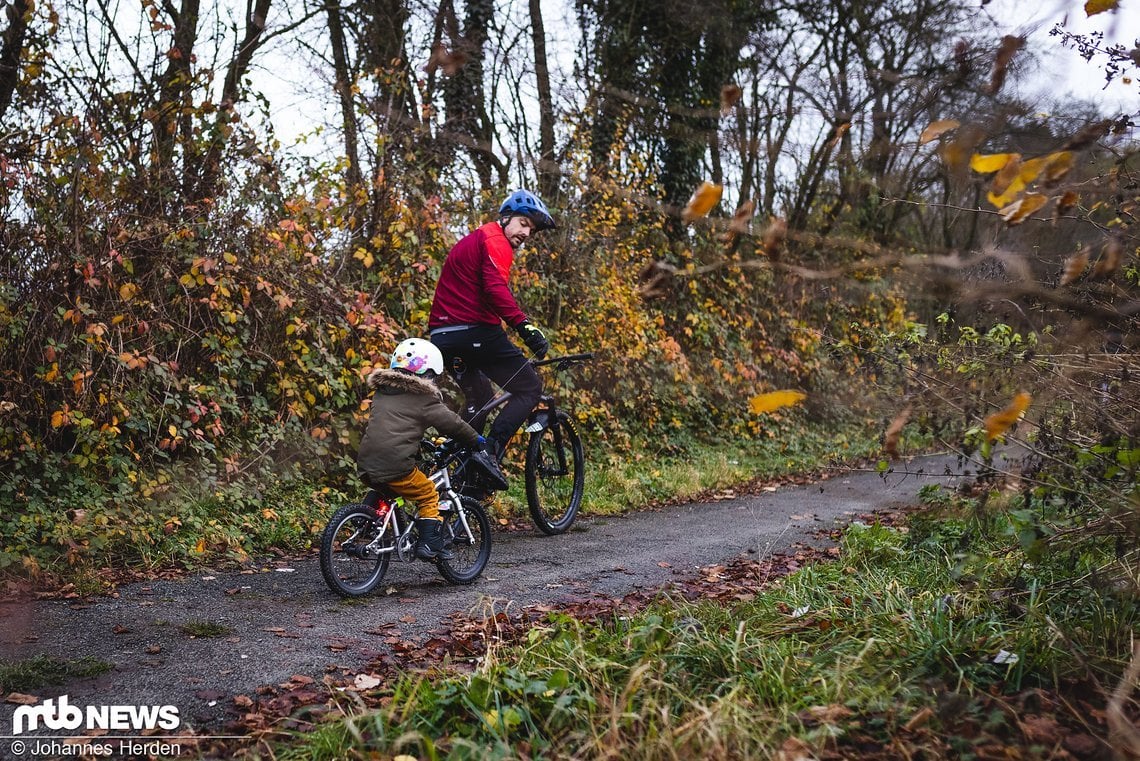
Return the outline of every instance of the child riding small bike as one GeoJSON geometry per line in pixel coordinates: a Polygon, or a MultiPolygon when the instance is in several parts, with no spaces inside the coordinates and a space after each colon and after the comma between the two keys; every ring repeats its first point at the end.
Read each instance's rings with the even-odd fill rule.
{"type": "MultiPolygon", "coordinates": [[[[357,460],[361,478],[372,489],[389,491],[416,505],[416,528],[419,539],[415,548],[415,556],[426,561],[449,560],[454,556],[445,544],[439,507],[439,495],[434,484],[417,466],[416,460],[425,431],[432,427],[477,453],[483,452],[484,439],[444,403],[442,394],[435,382],[444,372],[443,355],[430,341],[410,337],[398,345],[391,356],[388,369],[377,369],[370,374],[367,383],[374,391],[369,423],[361,442],[357,460]]],[[[480,466],[491,468],[501,477],[497,464],[489,455],[478,457],[480,466]]]]}

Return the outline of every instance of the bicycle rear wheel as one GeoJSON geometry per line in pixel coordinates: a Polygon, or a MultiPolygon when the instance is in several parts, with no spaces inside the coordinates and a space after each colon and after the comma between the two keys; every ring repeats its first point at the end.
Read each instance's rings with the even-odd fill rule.
{"type": "Polygon", "coordinates": [[[526,458],[525,475],[527,502],[534,523],[545,535],[563,534],[574,523],[581,503],[584,490],[584,451],[580,437],[568,414],[559,409],[553,425],[531,435],[526,458]]]}
{"type": "Polygon", "coordinates": [[[440,574],[448,581],[454,584],[468,584],[475,580],[483,571],[489,559],[491,550],[491,530],[489,518],[481,504],[471,497],[461,496],[458,505],[442,513],[444,521],[442,533],[446,544],[450,544],[453,557],[449,560],[438,559],[437,566],[440,574]]]}
{"type": "Polygon", "coordinates": [[[394,531],[386,531],[380,536],[383,525],[377,518],[374,510],[363,504],[349,504],[338,509],[326,526],[321,538],[320,555],[320,569],[326,584],[335,592],[344,597],[359,597],[369,594],[379,585],[389,567],[394,541],[394,531]]]}

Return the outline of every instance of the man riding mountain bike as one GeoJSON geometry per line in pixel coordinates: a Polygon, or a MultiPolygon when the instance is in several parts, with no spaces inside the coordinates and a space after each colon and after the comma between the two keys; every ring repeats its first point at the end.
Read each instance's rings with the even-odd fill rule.
{"type": "Polygon", "coordinates": [[[542,331],[532,324],[518,304],[508,283],[514,254],[534,232],[555,228],[554,221],[542,200],[526,189],[512,192],[500,206],[498,220],[484,224],[460,240],[448,253],[436,289],[429,317],[430,340],[441,350],[447,367],[465,396],[464,419],[470,419],[493,395],[492,381],[512,396],[493,423],[487,438],[487,449],[500,460],[508,442],[538,402],[543,390],[541,378],[522,352],[509,338],[501,324],[510,325],[537,359],[545,357],[550,345],[542,331]]]}

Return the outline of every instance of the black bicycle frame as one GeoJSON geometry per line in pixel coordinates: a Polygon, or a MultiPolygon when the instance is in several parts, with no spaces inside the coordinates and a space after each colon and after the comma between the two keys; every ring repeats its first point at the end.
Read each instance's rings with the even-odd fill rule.
{"type": "MultiPolygon", "coordinates": [[[[543,394],[529,415],[524,430],[530,433],[536,433],[546,428],[551,428],[554,435],[555,445],[558,456],[559,475],[564,475],[567,471],[566,458],[561,436],[560,428],[557,424],[557,409],[552,395],[543,394]],[[533,427],[538,424],[538,428],[533,427]]],[[[491,413],[496,409],[506,404],[512,396],[510,392],[502,391],[485,404],[466,421],[478,431],[482,429],[491,413]]],[[[531,360],[531,365],[537,368],[556,364],[560,370],[564,370],[576,362],[592,359],[594,353],[581,353],[540,360],[531,360]]]]}

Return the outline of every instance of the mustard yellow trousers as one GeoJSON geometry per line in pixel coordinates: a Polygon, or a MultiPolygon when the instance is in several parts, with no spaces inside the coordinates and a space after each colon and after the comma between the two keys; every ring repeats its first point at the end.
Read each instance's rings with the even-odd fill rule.
{"type": "Polygon", "coordinates": [[[439,509],[439,495],[435,487],[428,477],[416,467],[408,475],[387,483],[388,488],[407,501],[416,505],[417,510],[416,517],[420,519],[428,519],[441,520],[439,509]]]}

